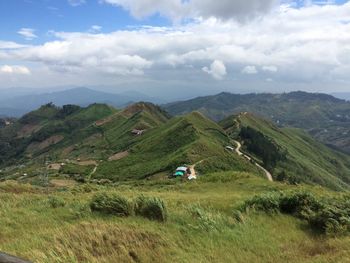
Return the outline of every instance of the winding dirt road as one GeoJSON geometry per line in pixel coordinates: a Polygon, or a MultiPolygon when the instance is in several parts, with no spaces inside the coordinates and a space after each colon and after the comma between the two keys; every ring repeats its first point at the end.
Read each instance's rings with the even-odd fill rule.
{"type": "MultiPolygon", "coordinates": [[[[252,159],[251,157],[241,152],[240,150],[242,146],[241,143],[235,140],[233,140],[237,145],[236,149],[235,150],[236,153],[240,156],[244,156],[247,160],[251,161],[252,159]]],[[[256,162],[254,160],[255,165],[264,172],[268,180],[272,182],[273,180],[273,178],[270,172],[268,171],[263,167],[256,162]]]]}

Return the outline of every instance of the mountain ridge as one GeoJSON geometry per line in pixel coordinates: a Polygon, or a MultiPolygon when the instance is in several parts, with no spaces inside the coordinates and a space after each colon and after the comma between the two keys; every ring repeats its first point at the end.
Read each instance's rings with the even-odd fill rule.
{"type": "Polygon", "coordinates": [[[337,149],[350,153],[350,102],[332,97],[331,95],[318,93],[298,92],[275,94],[263,93],[265,94],[232,94],[226,92],[211,96],[200,97],[190,100],[163,105],[164,109],[174,115],[179,115],[196,110],[201,112],[208,117],[216,121],[221,120],[233,114],[237,114],[241,112],[251,112],[271,121],[280,126],[302,128],[318,140],[328,144],[337,149]]]}

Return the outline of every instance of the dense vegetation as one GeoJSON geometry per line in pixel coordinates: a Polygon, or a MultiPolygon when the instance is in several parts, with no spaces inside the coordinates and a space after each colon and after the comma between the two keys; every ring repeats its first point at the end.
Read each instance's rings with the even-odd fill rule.
{"type": "Polygon", "coordinates": [[[282,151],[279,147],[262,133],[248,126],[249,127],[242,127],[239,134],[240,138],[244,141],[244,145],[245,145],[248,151],[258,156],[262,159],[264,166],[269,170],[273,170],[276,166],[278,162],[286,159],[286,153],[282,151]]]}

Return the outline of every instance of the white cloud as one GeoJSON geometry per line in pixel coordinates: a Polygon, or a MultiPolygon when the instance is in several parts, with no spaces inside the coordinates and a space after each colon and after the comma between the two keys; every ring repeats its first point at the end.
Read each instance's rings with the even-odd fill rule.
{"type": "Polygon", "coordinates": [[[34,32],[35,32],[35,29],[29,28],[21,28],[17,33],[24,37],[27,40],[31,40],[38,37],[37,36],[34,32]]]}
{"type": "Polygon", "coordinates": [[[278,71],[278,68],[275,66],[271,66],[273,65],[269,66],[263,66],[262,69],[263,71],[270,72],[274,73],[278,71]]]}
{"type": "Polygon", "coordinates": [[[8,41],[1,41],[0,39],[0,50],[3,49],[13,49],[22,48],[26,47],[26,45],[20,44],[14,42],[8,41]]]}
{"type": "MultiPolygon", "coordinates": [[[[6,59],[7,63],[35,63],[56,74],[66,77],[69,73],[76,76],[95,76],[103,81],[107,75],[115,77],[132,75],[137,77],[142,74],[155,81],[162,81],[169,75],[178,81],[185,81],[184,75],[197,81],[203,81],[203,74],[198,74],[204,65],[212,65],[205,68],[206,72],[217,78],[222,78],[226,75],[234,74],[237,79],[247,79],[239,74],[244,67],[244,73],[252,73],[249,80],[262,78],[253,74],[262,71],[273,74],[273,79],[276,86],[282,83],[295,87],[295,83],[317,84],[321,87],[326,82],[335,84],[339,79],[350,82],[349,70],[350,66],[350,2],[342,5],[328,5],[294,8],[285,5],[259,19],[244,23],[231,20],[220,20],[216,18],[200,19],[184,24],[178,24],[168,27],[142,27],[108,33],[70,32],[52,32],[56,40],[47,42],[41,45],[22,46],[16,43],[0,41],[0,59],[6,59]],[[17,47],[14,49],[1,49],[1,45],[5,47],[17,47]],[[220,64],[222,74],[214,72],[219,72],[220,64]]],[[[160,4],[164,1],[148,0],[160,4]]],[[[139,15],[143,15],[141,8],[139,15]]]]}
{"type": "Polygon", "coordinates": [[[257,16],[266,13],[279,4],[279,0],[267,0],[263,1],[259,0],[222,0],[218,1],[206,0],[190,0],[190,4],[192,16],[199,16],[205,18],[215,17],[224,20],[233,18],[244,19],[248,17],[257,16]]]}
{"type": "Polygon", "coordinates": [[[195,18],[204,18],[204,19],[212,17],[225,20],[235,18],[241,19],[244,18],[259,15],[267,12],[279,3],[279,0],[222,0],[218,1],[206,0],[189,0],[185,1],[181,0],[100,0],[103,2],[114,5],[120,6],[124,8],[137,18],[142,18],[153,15],[158,13],[172,19],[195,18]]]}
{"type": "Polygon", "coordinates": [[[68,4],[74,7],[81,5],[86,3],[86,1],[84,0],[68,0],[68,4]]]}
{"type": "Polygon", "coordinates": [[[210,65],[210,68],[206,67],[202,68],[202,70],[210,75],[215,79],[219,80],[223,79],[223,78],[227,73],[225,64],[222,61],[216,60],[210,65]]]}
{"type": "Polygon", "coordinates": [[[243,68],[241,72],[244,74],[257,74],[258,72],[255,66],[247,66],[243,68]]]}
{"type": "Polygon", "coordinates": [[[14,74],[29,75],[31,74],[30,70],[27,67],[23,66],[18,66],[16,65],[12,66],[6,65],[2,65],[4,66],[0,66],[0,73],[9,74],[14,74]]]}

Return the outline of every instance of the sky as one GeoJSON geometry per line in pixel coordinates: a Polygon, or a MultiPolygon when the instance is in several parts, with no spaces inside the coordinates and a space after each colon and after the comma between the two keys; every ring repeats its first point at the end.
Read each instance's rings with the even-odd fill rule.
{"type": "Polygon", "coordinates": [[[116,92],[132,90],[153,94],[175,94],[192,92],[196,94],[216,93],[220,91],[241,92],[282,92],[294,90],[302,90],[316,92],[350,92],[350,2],[343,0],[280,0],[84,0],[0,0],[0,89],[17,88],[46,88],[82,86],[111,89],[116,92]]]}

